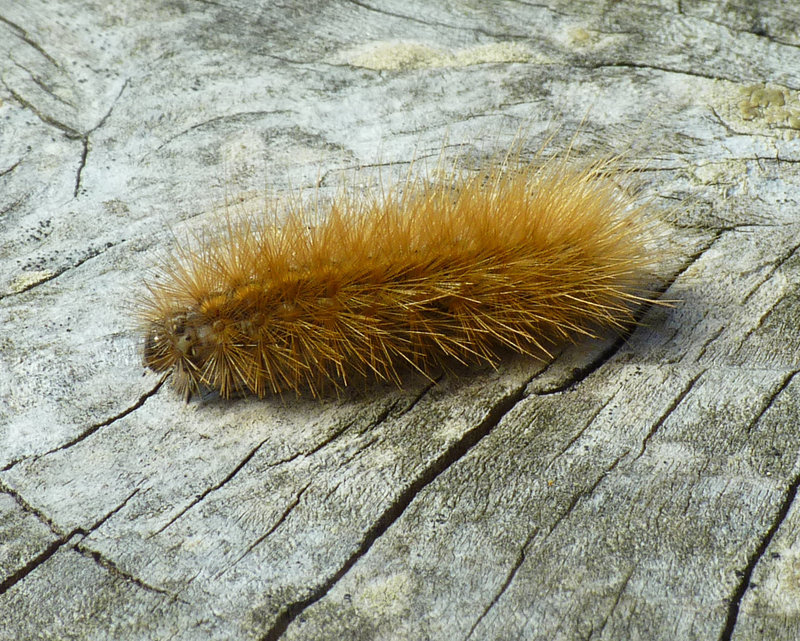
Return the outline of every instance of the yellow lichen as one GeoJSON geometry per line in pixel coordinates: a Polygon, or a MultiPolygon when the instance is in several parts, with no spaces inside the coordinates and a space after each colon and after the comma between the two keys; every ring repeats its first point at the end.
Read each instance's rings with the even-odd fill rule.
{"type": "Polygon", "coordinates": [[[337,61],[360,67],[376,70],[395,70],[465,66],[492,63],[527,62],[532,58],[531,51],[524,45],[514,42],[500,42],[474,46],[456,50],[452,50],[412,41],[378,41],[342,52],[337,57],[337,61]]]}
{"type": "Polygon", "coordinates": [[[19,293],[28,289],[40,283],[50,279],[54,276],[54,272],[47,270],[33,270],[21,273],[10,283],[9,288],[12,293],[19,293]]]}
{"type": "Polygon", "coordinates": [[[765,125],[769,128],[782,130],[785,138],[790,139],[800,136],[800,98],[797,92],[781,86],[752,85],[742,88],[737,104],[739,118],[744,121],[761,126],[765,125]]]}

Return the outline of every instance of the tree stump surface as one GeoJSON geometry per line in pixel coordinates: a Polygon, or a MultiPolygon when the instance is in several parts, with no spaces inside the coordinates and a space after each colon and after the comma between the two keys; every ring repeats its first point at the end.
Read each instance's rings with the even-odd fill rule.
{"type": "Polygon", "coordinates": [[[800,639],[800,376],[800,93],[800,12],[783,2],[484,2],[365,1],[98,3],[31,0],[0,5],[0,639],[433,639],[748,639],[800,639]],[[225,202],[241,208],[299,188],[326,194],[358,168],[401,175],[410,162],[501,151],[521,127],[530,153],[552,134],[551,148],[573,147],[578,157],[629,149],[632,177],[667,229],[658,276],[672,307],[653,306],[630,335],[566,347],[549,364],[518,356],[462,375],[354,390],[337,398],[183,399],[144,368],[131,310],[148,274],[174,240],[205,226],[225,202]]]}

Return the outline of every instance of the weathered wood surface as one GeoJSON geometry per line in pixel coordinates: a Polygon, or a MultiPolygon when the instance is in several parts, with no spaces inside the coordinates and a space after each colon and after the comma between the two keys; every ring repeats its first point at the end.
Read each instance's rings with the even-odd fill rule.
{"type": "Polygon", "coordinates": [[[800,639],[800,511],[795,500],[800,477],[800,287],[800,140],[800,61],[799,12],[783,2],[424,2],[146,2],[0,1],[0,350],[0,639],[800,639]],[[527,125],[533,149],[554,121],[563,123],[554,144],[563,145],[586,115],[578,151],[592,153],[636,141],[637,181],[671,225],[661,275],[677,307],[652,309],[628,339],[568,348],[549,367],[521,358],[433,386],[414,380],[403,390],[382,387],[323,402],[289,399],[184,402],[141,368],[128,302],[165,246],[229,197],[321,183],[324,192],[340,170],[381,161],[390,170],[438,153],[443,140],[489,151],[527,125]]]}

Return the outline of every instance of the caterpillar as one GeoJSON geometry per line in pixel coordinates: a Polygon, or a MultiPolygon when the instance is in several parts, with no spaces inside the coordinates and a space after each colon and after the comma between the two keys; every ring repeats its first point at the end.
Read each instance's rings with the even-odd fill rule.
{"type": "Polygon", "coordinates": [[[645,286],[650,267],[647,207],[619,186],[618,158],[576,164],[567,152],[544,160],[541,152],[527,162],[515,148],[475,171],[453,168],[434,176],[412,167],[404,181],[357,190],[342,188],[325,206],[296,195],[281,204],[268,205],[258,219],[228,216],[219,234],[179,246],[149,283],[140,304],[144,365],[155,372],[171,373],[175,387],[188,398],[202,390],[215,390],[224,398],[246,394],[262,396],[288,392],[318,396],[331,387],[339,389],[363,377],[400,384],[409,370],[428,375],[449,364],[496,363],[505,350],[547,359],[554,345],[629,327],[639,306],[656,301],[645,286]]]}

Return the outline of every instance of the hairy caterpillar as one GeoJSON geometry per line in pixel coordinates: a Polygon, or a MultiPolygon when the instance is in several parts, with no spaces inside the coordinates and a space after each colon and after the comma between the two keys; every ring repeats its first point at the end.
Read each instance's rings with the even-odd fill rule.
{"type": "Polygon", "coordinates": [[[182,247],[163,267],[159,279],[150,283],[140,311],[145,336],[144,365],[157,372],[172,372],[175,386],[188,396],[205,388],[216,389],[223,398],[248,392],[260,396],[288,391],[318,395],[326,386],[341,387],[354,378],[369,377],[401,383],[403,370],[413,369],[426,374],[447,362],[495,362],[503,348],[534,355],[548,354],[547,346],[609,328],[622,329],[633,322],[636,306],[652,300],[643,285],[650,262],[647,253],[648,227],[643,209],[614,182],[615,160],[602,160],[576,168],[566,154],[543,161],[522,162],[517,148],[477,172],[454,169],[437,181],[414,169],[400,184],[353,193],[343,189],[322,211],[297,196],[284,205],[284,219],[267,210],[260,220],[229,220],[219,236],[182,247]]]}

